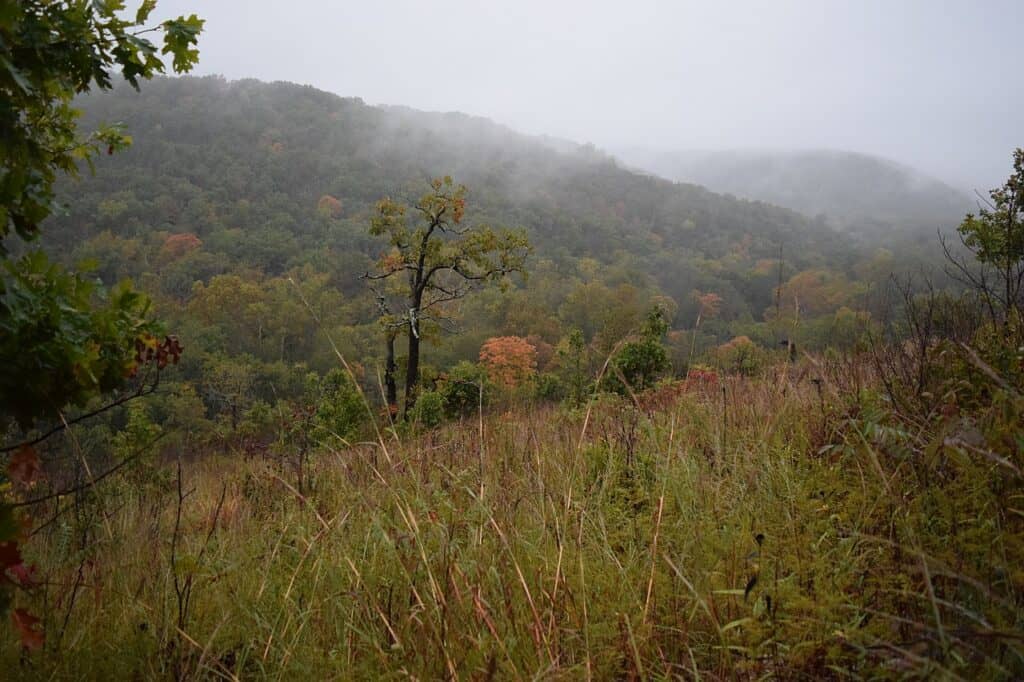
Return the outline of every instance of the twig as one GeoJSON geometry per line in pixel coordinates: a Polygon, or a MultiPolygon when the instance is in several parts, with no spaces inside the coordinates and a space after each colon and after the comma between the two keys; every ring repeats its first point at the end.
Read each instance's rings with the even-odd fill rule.
{"type": "Polygon", "coordinates": [[[993,368],[982,360],[975,350],[965,343],[960,343],[966,352],[969,360],[983,373],[1003,389],[1015,396],[1020,397],[1020,393],[995,372],[993,368]]]}
{"type": "Polygon", "coordinates": [[[77,493],[107,478],[136,460],[152,446],[161,440],[167,433],[163,432],[138,448],[131,454],[116,465],[96,477],[90,482],[77,485],[39,497],[19,502],[8,503],[7,507],[16,508],[30,506],[68,495],[77,493]]]}
{"type": "Polygon", "coordinates": [[[68,420],[61,416],[61,423],[53,427],[37,437],[6,446],[0,447],[0,453],[7,453],[22,447],[35,445],[45,440],[55,434],[66,429],[80,422],[103,413],[113,408],[126,403],[134,399],[152,394],[157,389],[159,382],[159,372],[154,379],[153,384],[147,388],[144,381],[136,391],[119,398],[101,407],[68,420]]]}

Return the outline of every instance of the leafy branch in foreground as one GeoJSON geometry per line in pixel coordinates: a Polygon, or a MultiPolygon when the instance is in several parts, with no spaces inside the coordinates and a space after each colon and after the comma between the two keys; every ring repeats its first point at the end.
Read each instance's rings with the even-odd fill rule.
{"type": "MultiPolygon", "coordinates": [[[[26,242],[38,238],[41,223],[55,210],[53,186],[59,173],[76,176],[82,162],[91,168],[93,157],[128,147],[132,140],[117,126],[105,126],[83,136],[76,125],[81,112],[71,105],[75,97],[92,89],[109,90],[118,74],[134,86],[166,70],[162,54],[171,59],[173,72],[188,72],[198,59],[196,44],[204,22],[194,15],[147,26],[157,0],[144,0],[132,15],[121,0],[100,2],[36,0],[0,0],[0,291],[0,429],[29,431],[38,420],[61,418],[66,405],[83,407],[99,396],[120,388],[134,375],[141,359],[165,363],[170,350],[176,360],[180,347],[168,338],[161,344],[156,341],[157,324],[149,316],[149,301],[125,282],[108,293],[87,278],[50,263],[44,252],[36,251],[12,261],[6,241],[12,232],[26,242]],[[162,49],[144,36],[157,30],[163,33],[162,49]]],[[[21,563],[19,543],[23,538],[16,516],[5,498],[0,500],[0,613],[7,611],[12,585],[26,586],[25,580],[12,582],[8,576],[21,563]]],[[[12,613],[24,647],[41,647],[43,636],[35,618],[20,608],[12,613]]],[[[8,476],[16,476],[15,456],[28,451],[20,447],[8,460],[8,476]]]]}
{"type": "MultiPolygon", "coordinates": [[[[194,15],[166,21],[154,28],[145,26],[156,5],[155,0],[144,0],[132,18],[124,18],[125,2],[52,2],[44,0],[0,0],[0,240],[12,231],[27,240],[37,237],[39,225],[53,210],[53,184],[58,172],[77,174],[77,164],[105,150],[110,154],[132,142],[115,126],[106,127],[81,138],[76,123],[81,113],[71,105],[74,97],[93,88],[109,90],[117,72],[137,89],[140,81],[166,71],[160,54],[171,56],[174,72],[189,72],[198,59],[196,44],[204,22],[194,15]],[[164,38],[161,50],[143,34],[160,29],[164,38]]],[[[0,241],[0,254],[7,251],[0,241]]]]}

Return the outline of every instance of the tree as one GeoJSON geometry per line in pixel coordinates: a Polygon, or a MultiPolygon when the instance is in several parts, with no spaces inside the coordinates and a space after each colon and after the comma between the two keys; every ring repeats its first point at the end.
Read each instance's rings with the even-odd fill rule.
{"type": "MultiPolygon", "coordinates": [[[[37,238],[40,224],[54,211],[53,185],[59,172],[75,175],[81,162],[90,166],[94,155],[127,147],[131,140],[116,127],[105,127],[83,137],[78,132],[72,98],[93,88],[111,89],[113,76],[118,73],[134,86],[166,69],[160,54],[171,56],[175,72],[189,71],[199,56],[195,47],[203,22],[194,15],[164,22],[157,27],[144,28],[157,1],[146,0],[126,19],[124,3],[117,0],[103,2],[36,0],[0,0],[0,272],[0,428],[13,420],[23,429],[30,429],[38,419],[58,417],[69,402],[83,407],[90,399],[123,386],[145,361],[157,361],[159,368],[181,353],[175,340],[156,341],[147,299],[122,285],[108,297],[89,280],[51,264],[40,250],[10,261],[7,240],[12,232],[25,241],[37,238]],[[161,51],[144,34],[157,30],[164,32],[161,51]]],[[[20,566],[19,529],[10,506],[0,503],[0,577],[20,566]]],[[[41,646],[43,633],[33,626],[35,619],[19,609],[15,614],[24,646],[41,646]]],[[[0,579],[0,612],[6,610],[9,587],[0,579]]],[[[22,459],[35,457],[30,444],[16,449],[22,459]]]]}
{"type": "Polygon", "coordinates": [[[1013,153],[1013,172],[1004,185],[989,192],[989,198],[976,214],[968,214],[957,229],[961,242],[974,256],[980,267],[976,268],[962,258],[954,255],[944,238],[942,242],[947,259],[953,266],[955,278],[978,292],[984,300],[994,324],[1001,321],[1007,330],[1012,315],[1020,316],[1024,310],[1022,291],[1024,284],[1024,182],[1024,149],[1018,148],[1013,153]]]}
{"type": "Polygon", "coordinates": [[[670,366],[667,352],[662,342],[668,330],[668,326],[662,308],[655,306],[649,313],[643,325],[638,339],[625,343],[613,358],[613,372],[605,375],[604,382],[608,389],[621,393],[644,390],[653,386],[655,382],[670,366]]]}
{"type": "Polygon", "coordinates": [[[337,218],[341,216],[343,212],[343,205],[340,200],[330,195],[324,194],[319,200],[317,206],[317,211],[320,215],[331,218],[337,218]]]}
{"type": "Polygon", "coordinates": [[[491,337],[482,345],[479,356],[480,362],[485,368],[492,382],[508,388],[513,388],[535,374],[537,367],[537,348],[524,338],[516,336],[491,337]]]}
{"type": "Polygon", "coordinates": [[[385,400],[388,407],[390,418],[396,417],[397,409],[397,366],[395,350],[395,342],[404,325],[402,319],[394,314],[387,296],[382,293],[377,292],[377,302],[380,315],[379,320],[384,338],[385,346],[385,363],[384,374],[385,400]]]}
{"type": "Polygon", "coordinates": [[[265,296],[258,283],[247,281],[236,274],[213,276],[206,285],[200,280],[193,285],[192,296],[187,306],[188,313],[198,321],[223,330],[227,337],[226,341],[232,348],[255,353],[260,351],[269,332],[267,319],[270,312],[264,303],[265,296]]]}
{"type": "Polygon", "coordinates": [[[388,238],[390,250],[382,255],[377,264],[377,271],[363,276],[371,282],[383,282],[386,288],[378,296],[401,295],[405,311],[396,315],[383,312],[406,333],[408,341],[404,412],[407,418],[415,402],[419,378],[420,345],[426,331],[445,328],[450,321],[446,309],[449,304],[463,298],[471,291],[487,284],[507,285],[511,273],[523,273],[525,260],[531,248],[523,232],[493,229],[485,225],[463,226],[467,188],[454,185],[450,176],[432,181],[430,191],[421,197],[413,209],[418,215],[417,225],[409,228],[406,207],[388,198],[378,201],[375,217],[371,221],[370,234],[388,238]]]}
{"type": "Polygon", "coordinates": [[[45,0],[0,0],[0,251],[3,279],[0,283],[0,382],[5,396],[18,396],[17,404],[5,399],[0,404],[4,418],[14,418],[22,428],[30,428],[38,418],[55,418],[68,403],[83,405],[92,397],[119,388],[132,373],[135,342],[155,334],[158,328],[148,317],[149,305],[146,298],[121,285],[111,296],[86,279],[52,264],[38,250],[12,262],[6,241],[12,232],[26,241],[37,238],[40,224],[53,210],[53,184],[59,172],[76,175],[80,161],[88,164],[101,151],[112,153],[131,142],[117,127],[106,127],[82,137],[75,122],[80,113],[71,106],[74,97],[93,88],[109,89],[117,72],[134,86],[166,69],[160,54],[171,55],[175,72],[189,71],[198,58],[195,46],[203,22],[194,15],[164,22],[157,27],[145,28],[156,0],[144,0],[133,18],[124,18],[124,2],[53,2],[45,0]],[[163,45],[161,52],[144,34],[162,29],[163,45]],[[35,386],[31,397],[9,388],[35,386]]]}
{"type": "Polygon", "coordinates": [[[79,161],[89,162],[97,153],[123,148],[132,141],[115,126],[104,127],[81,138],[75,122],[80,113],[71,106],[74,97],[93,88],[111,89],[113,75],[118,72],[137,89],[140,81],[166,70],[160,54],[171,55],[175,72],[188,72],[199,58],[195,45],[204,22],[193,15],[163,22],[159,27],[145,27],[157,1],[144,0],[132,18],[125,18],[125,3],[117,0],[98,2],[35,0],[0,0],[0,196],[0,252],[7,252],[3,240],[13,231],[25,240],[36,237],[40,223],[53,211],[53,183],[58,172],[76,174],[79,161]],[[144,34],[162,29],[164,39],[161,51],[144,34]]]}
{"type": "Polygon", "coordinates": [[[172,234],[167,237],[161,247],[159,255],[164,262],[172,262],[181,258],[190,252],[201,247],[202,242],[194,233],[182,233],[172,234]]]}
{"type": "Polygon", "coordinates": [[[568,335],[559,342],[557,354],[568,385],[568,398],[571,405],[578,406],[583,403],[590,392],[591,385],[589,369],[590,365],[590,359],[583,333],[579,328],[573,328],[568,335]]]}

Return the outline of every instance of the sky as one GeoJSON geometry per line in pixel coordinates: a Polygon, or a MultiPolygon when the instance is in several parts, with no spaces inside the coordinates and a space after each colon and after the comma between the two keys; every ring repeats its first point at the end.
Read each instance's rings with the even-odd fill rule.
{"type": "Polygon", "coordinates": [[[551,135],[608,149],[842,149],[879,155],[908,164],[965,189],[989,189],[1009,176],[1012,149],[1024,145],[1024,0],[730,0],[623,1],[586,0],[159,0],[160,16],[198,13],[206,22],[197,74],[293,81],[376,104],[401,104],[430,111],[459,111],[484,116],[526,133],[551,135]]]}

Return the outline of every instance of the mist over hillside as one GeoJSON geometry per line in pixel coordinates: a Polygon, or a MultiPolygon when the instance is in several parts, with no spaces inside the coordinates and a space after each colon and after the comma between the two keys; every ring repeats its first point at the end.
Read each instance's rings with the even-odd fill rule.
{"type": "Polygon", "coordinates": [[[376,107],[300,85],[207,78],[155,79],[140,95],[125,86],[112,93],[83,99],[84,125],[120,120],[137,141],[129,151],[98,161],[98,174],[62,184],[69,211],[52,219],[54,240],[68,253],[105,231],[124,238],[142,238],[155,232],[195,233],[222,269],[246,264],[274,276],[307,261],[317,251],[343,291],[360,291],[359,275],[379,256],[382,244],[367,235],[369,214],[383,195],[407,200],[421,195],[430,177],[449,175],[469,187],[471,217],[482,222],[525,228],[535,246],[538,262],[554,263],[568,277],[585,257],[624,268],[622,277],[638,287],[653,287],[685,309],[693,289],[723,291],[730,314],[759,316],[772,298],[766,261],[786,247],[790,271],[826,265],[844,271],[871,249],[852,248],[852,241],[832,229],[784,208],[720,195],[695,185],[679,184],[633,171],[591,146],[522,135],[488,120],[457,113],[426,113],[403,107],[376,107]],[[329,220],[318,213],[318,201],[325,196],[335,197],[344,208],[329,220]]]}
{"type": "Polygon", "coordinates": [[[853,152],[832,150],[786,151],[731,150],[709,151],[658,151],[633,149],[623,151],[620,156],[630,165],[672,180],[696,183],[711,190],[788,207],[809,216],[823,215],[836,227],[861,233],[878,234],[896,227],[896,236],[934,237],[936,229],[950,230],[974,206],[968,194],[912,168],[883,158],[853,152]]]}

